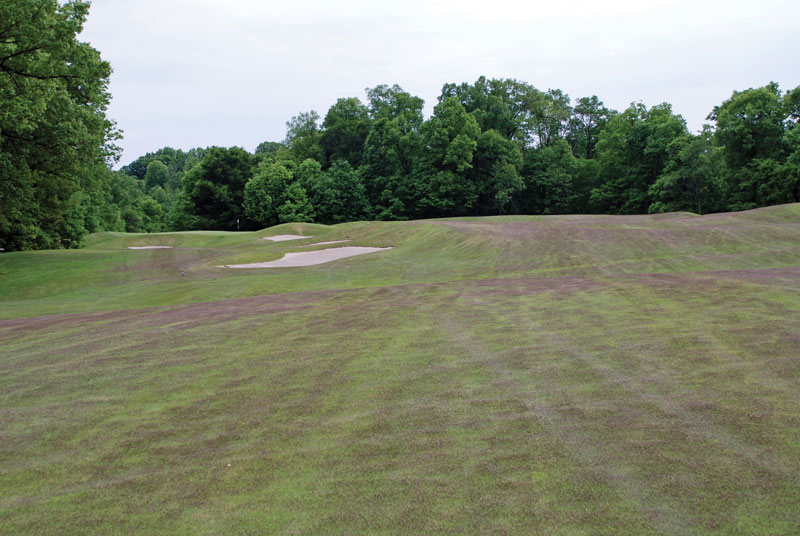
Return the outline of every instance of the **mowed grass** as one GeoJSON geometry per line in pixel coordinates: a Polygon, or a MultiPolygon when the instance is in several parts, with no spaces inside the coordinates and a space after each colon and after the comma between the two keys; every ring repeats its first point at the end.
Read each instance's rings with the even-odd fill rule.
{"type": "Polygon", "coordinates": [[[289,225],[254,233],[192,233],[94,236],[87,250],[0,255],[0,533],[72,534],[155,533],[200,534],[796,534],[800,520],[800,205],[790,205],[737,214],[714,215],[513,217],[318,226],[289,225]],[[301,269],[226,270],[217,265],[279,258],[284,252],[315,249],[304,244],[349,237],[351,245],[397,246],[392,250],[301,269]],[[304,241],[269,243],[262,236],[289,233],[314,235],[304,241]],[[129,245],[173,245],[175,249],[131,251],[129,245]]]}

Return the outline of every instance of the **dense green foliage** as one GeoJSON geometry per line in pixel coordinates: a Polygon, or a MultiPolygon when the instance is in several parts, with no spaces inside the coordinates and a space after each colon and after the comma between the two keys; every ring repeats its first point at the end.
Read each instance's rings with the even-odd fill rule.
{"type": "Polygon", "coordinates": [[[206,152],[201,162],[183,176],[183,192],[180,200],[182,213],[187,217],[182,221],[183,226],[189,229],[204,229],[237,230],[240,226],[240,221],[244,216],[243,206],[245,185],[252,176],[254,159],[252,155],[237,147],[229,149],[214,147],[206,152]]]}
{"type": "Polygon", "coordinates": [[[120,214],[108,206],[110,177],[105,162],[116,153],[112,142],[117,136],[113,123],[106,119],[105,112],[110,97],[107,90],[110,68],[95,49],[77,40],[88,11],[88,2],[74,0],[61,4],[55,0],[32,2],[24,0],[3,0],[0,4],[0,247],[7,250],[32,248],[77,247],[88,232],[117,226],[120,214]]]}
{"type": "Polygon", "coordinates": [[[730,208],[743,209],[774,204],[800,201],[800,184],[797,180],[798,174],[797,162],[800,157],[800,146],[797,129],[800,118],[800,86],[783,94],[774,82],[764,87],[734,93],[730,100],[715,108],[709,117],[716,122],[715,138],[723,149],[724,165],[722,169],[728,190],[730,208]]]}
{"type": "MultiPolygon", "coordinates": [[[[397,86],[382,85],[367,90],[367,105],[356,98],[340,98],[330,109],[321,123],[317,111],[302,112],[288,121],[285,141],[261,143],[254,156],[261,164],[244,191],[248,227],[304,220],[331,223],[369,218],[392,220],[457,216],[584,213],[635,214],[680,211],[707,213],[800,201],[800,131],[796,128],[800,114],[800,88],[782,93],[776,84],[735,93],[708,116],[715,122],[696,135],[688,132],[685,120],[666,102],[649,108],[638,102],[621,112],[607,109],[597,96],[578,98],[575,105],[562,90],[541,91],[522,81],[480,78],[473,84],[445,84],[430,118],[423,118],[423,101],[397,86]]],[[[164,224],[176,230],[195,228],[200,206],[182,205],[183,215],[164,224]]],[[[146,190],[163,181],[144,177],[146,190]]],[[[155,177],[164,177],[164,169],[152,170],[155,177]]]]}
{"type": "Polygon", "coordinates": [[[456,216],[589,213],[626,214],[690,211],[698,214],[800,201],[800,132],[797,128],[800,88],[781,93],[776,84],[735,93],[708,116],[715,122],[696,135],[688,132],[684,119],[666,103],[648,107],[638,102],[621,112],[610,110],[595,96],[578,99],[574,107],[560,89],[543,92],[521,81],[479,79],[473,84],[446,84],[430,118],[423,118],[423,101],[397,86],[382,85],[367,91],[367,105],[355,98],[338,99],[321,122],[317,111],[302,112],[288,121],[285,141],[261,143],[253,155],[238,147],[178,150],[167,147],[140,157],[117,172],[100,173],[107,187],[95,212],[112,215],[103,229],[136,232],[202,229],[249,230],[282,223],[311,221],[328,224],[367,219],[394,220],[456,216]]]}
{"type": "Polygon", "coordinates": [[[782,93],[776,83],[736,92],[707,116],[711,123],[696,135],[688,132],[684,119],[666,102],[649,108],[639,102],[620,112],[608,109],[596,95],[573,100],[560,89],[540,90],[521,80],[480,78],[473,83],[445,84],[430,118],[423,117],[424,101],[393,84],[366,89],[366,104],[354,97],[337,99],[323,118],[315,110],[300,112],[288,121],[285,140],[262,142],[251,155],[239,147],[182,150],[166,147],[140,157],[114,173],[109,166],[118,153],[113,141],[120,136],[105,114],[110,67],[92,47],[75,39],[86,17],[89,3],[77,0],[68,2],[8,0],[0,5],[0,21],[11,21],[0,32],[0,249],[78,247],[87,233],[101,230],[136,232],[201,229],[242,230],[285,222],[334,223],[356,219],[398,220],[469,215],[594,213],[633,214],[678,211],[709,212],[744,209],[800,201],[800,87],[782,93]]]}

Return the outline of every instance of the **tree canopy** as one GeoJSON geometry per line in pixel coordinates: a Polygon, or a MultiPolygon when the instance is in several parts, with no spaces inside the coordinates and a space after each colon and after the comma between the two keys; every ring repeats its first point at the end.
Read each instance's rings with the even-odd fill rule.
{"type": "Polygon", "coordinates": [[[90,3],[77,0],[61,4],[54,0],[32,2],[25,0],[4,0],[0,6],[0,153],[0,248],[11,249],[58,247],[78,247],[87,232],[96,230],[104,224],[101,211],[92,210],[92,205],[102,203],[107,160],[115,158],[118,149],[112,143],[119,137],[113,123],[104,115],[111,96],[108,89],[111,66],[102,60],[98,51],[77,39],[87,16],[90,3]],[[99,218],[91,218],[93,211],[99,218]]]}
{"type": "Polygon", "coordinates": [[[217,147],[212,147],[206,151],[201,162],[190,170],[183,178],[184,195],[182,209],[186,215],[187,227],[197,229],[237,230],[249,227],[249,223],[244,221],[245,217],[243,206],[245,185],[253,175],[254,157],[242,148],[234,147],[229,149],[217,147]]]}

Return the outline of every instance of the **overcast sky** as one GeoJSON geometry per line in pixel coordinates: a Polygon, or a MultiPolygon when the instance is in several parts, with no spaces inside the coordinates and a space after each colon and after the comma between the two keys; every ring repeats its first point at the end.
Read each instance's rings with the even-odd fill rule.
{"type": "Polygon", "coordinates": [[[561,88],[574,99],[595,94],[610,107],[620,110],[637,100],[649,106],[666,101],[687,120],[690,130],[700,129],[709,111],[736,91],[777,81],[784,90],[800,84],[800,0],[560,0],[547,2],[503,0],[407,0],[400,2],[349,0],[318,1],[314,0],[94,0],[82,38],[98,49],[114,69],[110,88],[113,98],[108,114],[124,132],[122,164],[162,147],[240,146],[252,152],[261,141],[282,141],[286,122],[300,111],[317,110],[322,117],[338,98],[355,96],[366,102],[364,88],[395,83],[425,100],[428,117],[445,82],[473,82],[480,76],[524,80],[540,89],[561,88]]]}

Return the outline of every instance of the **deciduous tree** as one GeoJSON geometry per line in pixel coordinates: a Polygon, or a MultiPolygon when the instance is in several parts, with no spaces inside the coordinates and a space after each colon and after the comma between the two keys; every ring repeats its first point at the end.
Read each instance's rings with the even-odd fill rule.
{"type": "Polygon", "coordinates": [[[365,142],[369,132],[371,122],[368,109],[356,98],[341,98],[329,109],[323,122],[323,130],[320,142],[325,154],[325,161],[331,164],[337,160],[343,159],[355,168],[359,167],[363,155],[365,142]]]}
{"type": "Polygon", "coordinates": [[[699,136],[688,134],[674,139],[667,147],[669,156],[662,175],[650,186],[650,195],[653,201],[649,209],[651,213],[682,211],[689,211],[699,214],[725,209],[723,197],[723,186],[720,174],[719,150],[711,144],[711,130],[706,130],[699,136]]]}
{"type": "Polygon", "coordinates": [[[729,194],[729,207],[734,210],[740,210],[773,204],[798,201],[798,186],[792,163],[798,150],[797,139],[790,132],[796,129],[799,114],[800,86],[783,94],[777,83],[773,82],[763,87],[734,92],[731,98],[716,107],[708,117],[716,123],[714,139],[722,151],[727,170],[725,174],[729,194]]]}
{"type": "Polygon", "coordinates": [[[418,189],[421,195],[417,204],[422,216],[462,215],[468,213],[477,199],[478,191],[467,172],[473,167],[473,159],[481,129],[474,117],[468,113],[456,98],[450,96],[435,107],[433,116],[423,125],[422,136],[425,149],[423,167],[418,179],[421,183],[418,189]]]}
{"type": "Polygon", "coordinates": [[[244,198],[245,185],[253,173],[253,156],[243,149],[236,147],[230,148],[212,147],[206,151],[200,164],[192,168],[184,177],[185,203],[183,210],[194,217],[192,227],[200,229],[227,230],[237,230],[248,226],[242,206],[244,198]]]}
{"type": "Polygon", "coordinates": [[[305,171],[301,174],[306,178],[301,182],[308,193],[316,215],[316,221],[327,224],[332,224],[369,218],[371,212],[365,189],[359,173],[344,159],[335,161],[327,171],[315,173],[305,171]]]}
{"type": "Polygon", "coordinates": [[[286,124],[287,131],[284,143],[289,149],[292,156],[297,164],[308,158],[316,160],[324,165],[325,161],[324,151],[320,143],[322,134],[319,125],[320,116],[316,111],[312,110],[308,112],[301,112],[296,116],[292,117],[286,124]]]}
{"type": "Polygon", "coordinates": [[[649,188],[663,172],[669,156],[668,147],[672,141],[687,134],[686,124],[681,116],[673,114],[671,105],[663,103],[647,109],[642,103],[634,103],[626,110],[612,119],[600,134],[596,148],[602,184],[592,191],[591,202],[593,210],[601,213],[638,214],[646,213],[652,201],[649,188]]]}
{"type": "Polygon", "coordinates": [[[569,124],[567,138],[572,148],[573,154],[579,158],[593,158],[600,131],[604,129],[608,122],[617,113],[604,107],[603,102],[594,96],[580,98],[573,109],[569,124]]]}
{"type": "Polygon", "coordinates": [[[107,90],[111,68],[90,45],[77,39],[88,13],[89,2],[77,0],[60,3],[55,0],[3,0],[0,4],[0,246],[8,250],[16,249],[78,246],[87,231],[87,203],[93,198],[83,192],[94,188],[89,182],[101,178],[108,160],[115,157],[117,150],[112,142],[119,137],[113,123],[104,115],[111,96],[107,90]]]}
{"type": "Polygon", "coordinates": [[[418,197],[416,191],[417,184],[414,180],[415,168],[419,165],[422,149],[420,130],[423,120],[422,110],[424,102],[421,98],[413,96],[398,86],[381,85],[367,90],[369,114],[372,121],[370,131],[365,142],[364,153],[360,169],[368,197],[377,217],[383,219],[395,219],[409,217],[413,210],[414,200],[418,197]]]}

